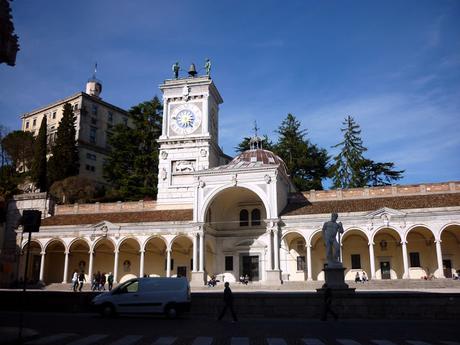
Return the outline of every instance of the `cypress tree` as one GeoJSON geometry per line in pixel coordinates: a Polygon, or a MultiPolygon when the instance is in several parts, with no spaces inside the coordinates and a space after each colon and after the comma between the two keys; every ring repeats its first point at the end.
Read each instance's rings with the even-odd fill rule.
{"type": "Polygon", "coordinates": [[[38,135],[35,139],[34,155],[32,165],[31,174],[31,178],[37,188],[42,192],[47,191],[47,118],[45,115],[42,121],[38,135]]]}
{"type": "Polygon", "coordinates": [[[76,139],[76,129],[75,127],[76,117],[73,113],[72,106],[68,103],[64,104],[63,116],[61,120],[60,120],[56,135],[56,139],[54,144],[51,149],[51,153],[52,155],[49,161],[48,171],[49,187],[56,181],[60,181],[68,177],[77,175],[79,171],[79,158],[76,139]]]}

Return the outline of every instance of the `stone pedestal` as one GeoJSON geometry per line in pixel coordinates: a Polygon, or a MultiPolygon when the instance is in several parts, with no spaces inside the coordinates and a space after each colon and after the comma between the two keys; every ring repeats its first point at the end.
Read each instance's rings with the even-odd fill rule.
{"type": "MultiPolygon", "coordinates": [[[[345,269],[341,264],[339,265],[329,266],[324,268],[323,270],[325,274],[325,282],[323,286],[323,288],[337,289],[349,289],[349,287],[347,283],[346,285],[344,278],[344,273],[345,269]]],[[[353,290],[355,289],[351,289],[349,290],[353,290]]]]}
{"type": "Polygon", "coordinates": [[[279,270],[266,270],[266,279],[265,283],[268,285],[280,285],[282,284],[281,275],[281,271],[279,270]]]}
{"type": "Polygon", "coordinates": [[[190,286],[195,287],[203,287],[206,283],[206,274],[205,272],[201,272],[197,271],[199,272],[191,272],[191,277],[190,286]]]}

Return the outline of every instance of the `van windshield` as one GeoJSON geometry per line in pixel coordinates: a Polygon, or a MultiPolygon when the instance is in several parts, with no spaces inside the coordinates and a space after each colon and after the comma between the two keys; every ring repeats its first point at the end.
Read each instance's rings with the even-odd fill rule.
{"type": "Polygon", "coordinates": [[[114,291],[114,293],[133,293],[138,292],[139,282],[137,279],[135,280],[131,280],[124,283],[118,286],[114,291]]]}

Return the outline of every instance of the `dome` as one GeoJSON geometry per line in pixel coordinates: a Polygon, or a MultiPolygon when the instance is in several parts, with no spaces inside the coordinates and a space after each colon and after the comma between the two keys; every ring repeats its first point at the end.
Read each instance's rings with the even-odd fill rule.
{"type": "Polygon", "coordinates": [[[278,156],[272,152],[267,150],[261,149],[252,149],[243,152],[235,157],[233,159],[228,165],[236,165],[248,163],[253,163],[254,165],[258,165],[262,164],[267,165],[278,165],[282,168],[284,173],[287,175],[287,169],[286,165],[282,159],[278,156]]]}

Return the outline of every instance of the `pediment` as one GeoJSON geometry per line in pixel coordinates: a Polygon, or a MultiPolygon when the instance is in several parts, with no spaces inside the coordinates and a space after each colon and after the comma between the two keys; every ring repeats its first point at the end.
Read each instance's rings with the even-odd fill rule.
{"type": "Polygon", "coordinates": [[[369,213],[364,217],[374,219],[372,218],[395,217],[402,217],[406,216],[406,213],[390,208],[384,207],[369,213]]]}

